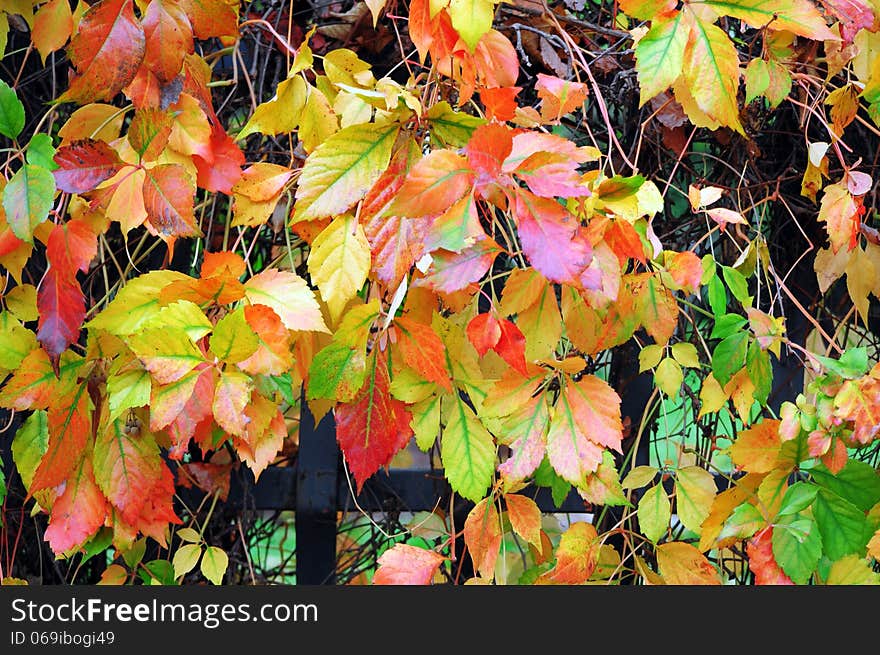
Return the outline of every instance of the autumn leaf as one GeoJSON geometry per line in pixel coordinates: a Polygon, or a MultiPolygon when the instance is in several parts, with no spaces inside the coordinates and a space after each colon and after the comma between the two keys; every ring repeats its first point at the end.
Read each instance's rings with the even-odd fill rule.
{"type": "Polygon", "coordinates": [[[690,544],[682,542],[673,542],[659,545],[656,551],[658,570],[668,585],[720,585],[721,583],[716,569],[699,550],[690,544]]]}
{"type": "Polygon", "coordinates": [[[304,280],[294,273],[275,269],[267,269],[248,280],[244,286],[246,299],[254,305],[265,305],[274,311],[288,330],[328,332],[313,292],[309,289],[304,280]]]}
{"type": "Polygon", "coordinates": [[[445,559],[441,554],[406,544],[398,543],[383,553],[377,560],[378,567],[372,581],[373,585],[426,585],[430,584],[435,574],[445,559]]]}
{"type": "Polygon", "coordinates": [[[337,438],[349,467],[353,474],[359,491],[367,480],[380,468],[388,465],[395,454],[405,446],[413,434],[410,424],[411,415],[402,402],[393,398],[389,391],[390,379],[386,364],[374,353],[368,364],[368,371],[363,387],[353,402],[338,404],[335,410],[337,429],[337,438]]]}
{"type": "Polygon", "coordinates": [[[759,533],[749,541],[746,547],[750,569],[754,575],[756,584],[761,585],[793,585],[794,583],[784,572],[776,561],[773,554],[772,541],[773,528],[767,528],[759,533]]]}
{"type": "Polygon", "coordinates": [[[506,494],[505,499],[509,520],[514,531],[529,543],[540,549],[541,545],[541,513],[539,507],[532,499],[520,494],[506,494]]]}
{"type": "Polygon", "coordinates": [[[155,74],[162,85],[172,81],[180,72],[185,55],[192,52],[194,47],[192,27],[184,9],[176,0],[151,0],[141,20],[146,43],[143,64],[155,74]]]}
{"type": "Polygon", "coordinates": [[[657,484],[644,493],[638,503],[637,514],[641,531],[652,542],[656,543],[668,532],[671,518],[671,508],[668,496],[662,484],[657,484]]]}
{"type": "Polygon", "coordinates": [[[558,122],[565,115],[582,106],[588,95],[588,88],[586,84],[561,79],[557,77],[538,73],[535,87],[538,96],[541,100],[541,117],[546,122],[558,122]]]}
{"type": "Polygon", "coordinates": [[[202,236],[202,232],[196,223],[193,206],[193,199],[195,192],[195,185],[186,170],[180,164],[163,164],[147,170],[143,185],[143,199],[148,221],[162,237],[202,236]]]}
{"type": "Polygon", "coordinates": [[[453,205],[471,189],[474,181],[474,174],[467,160],[462,156],[450,150],[434,150],[414,165],[407,174],[406,179],[385,213],[413,218],[439,215],[453,205]]]}
{"type": "Polygon", "coordinates": [[[34,21],[31,36],[44,64],[49,54],[62,48],[73,33],[74,23],[70,5],[68,0],[51,0],[40,7],[34,17],[34,21]]]}
{"type": "Polygon", "coordinates": [[[395,322],[398,328],[398,344],[405,362],[427,380],[434,382],[447,391],[452,391],[452,385],[447,364],[447,352],[443,343],[431,327],[404,317],[400,317],[395,322]]]}
{"type": "Polygon", "coordinates": [[[680,12],[669,18],[659,18],[653,21],[650,29],[636,44],[635,53],[640,90],[640,106],[667,89],[681,76],[684,64],[685,49],[688,43],[688,30],[680,12]]]}
{"type": "Polygon", "coordinates": [[[57,150],[54,159],[59,168],[53,172],[55,179],[56,186],[59,190],[69,193],[82,193],[93,190],[103,181],[112,177],[122,168],[123,164],[114,150],[104,142],[86,139],[63,146],[57,150]]]}
{"type": "Polygon", "coordinates": [[[336,217],[312,242],[308,260],[309,272],[312,280],[318,287],[329,308],[332,322],[337,322],[346,305],[357,293],[365,283],[370,268],[371,250],[362,226],[351,214],[336,217]]]}
{"type": "Polygon", "coordinates": [[[165,466],[154,437],[144,425],[130,424],[118,418],[97,433],[92,460],[97,484],[126,522],[133,524],[137,522],[148,496],[148,490],[152,489],[161,478],[161,471],[165,466]]]}
{"type": "Polygon", "coordinates": [[[592,439],[592,429],[597,426],[608,433],[608,425],[585,404],[571,382],[565,384],[554,408],[547,438],[547,453],[551,464],[556,472],[564,479],[577,487],[584,486],[588,474],[595,472],[602,460],[603,446],[592,439]],[[578,412],[582,412],[587,406],[587,416],[580,416],[578,412]]]}
{"type": "Polygon", "coordinates": [[[717,490],[714,478],[707,470],[696,466],[688,466],[677,471],[675,485],[676,509],[679,519],[685,527],[699,535],[702,523],[709,515],[717,490]]]}
{"type": "Polygon", "coordinates": [[[98,531],[106,519],[108,508],[107,500],[96,483],[90,459],[84,454],[80,454],[76,468],[66,481],[63,491],[52,505],[49,521],[44,537],[55,553],[64,553],[81,545],[98,531]]]}
{"type": "Polygon", "coordinates": [[[15,236],[27,243],[32,243],[35,228],[47,218],[53,205],[55,189],[55,181],[51,172],[42,167],[31,164],[25,164],[8,181],[2,191],[2,203],[6,216],[6,221],[15,236]]]}
{"type": "Polygon", "coordinates": [[[144,330],[128,337],[128,345],[138,357],[159,385],[175,382],[205,360],[202,354],[191,340],[183,328],[154,327],[144,330]]]}
{"type": "Polygon", "coordinates": [[[735,465],[751,473],[766,473],[776,468],[781,446],[781,439],[778,432],[780,421],[771,419],[766,419],[751,428],[739,432],[730,450],[730,456],[735,465]]]}
{"type": "Polygon", "coordinates": [[[595,527],[589,523],[579,521],[571,524],[561,537],[559,545],[556,550],[556,564],[545,576],[547,580],[559,584],[582,584],[588,580],[593,573],[598,562],[600,541],[595,527]]]}
{"type": "Polygon", "coordinates": [[[818,220],[825,222],[831,248],[834,254],[844,248],[849,252],[856,246],[861,222],[858,204],[843,183],[826,186],[821,202],[818,216],[818,220]]]}
{"type": "Polygon", "coordinates": [[[133,0],[100,0],[86,11],[79,23],[68,49],[69,58],[77,73],[66,92],[58,100],[62,102],[74,102],[82,104],[99,100],[110,100],[133,80],[145,54],[146,44],[144,29],[134,16],[133,0]]]}
{"type": "Polygon", "coordinates": [[[46,252],[50,267],[38,290],[39,328],[37,338],[51,357],[56,358],[71,344],[78,339],[80,328],[86,313],[85,298],[76,277],[77,271],[86,271],[90,262],[97,252],[97,236],[83,223],[75,219],[64,225],[54,225],[48,239],[46,252]]]}
{"type": "Polygon", "coordinates": [[[213,414],[216,422],[223,430],[232,435],[241,436],[244,432],[250,420],[245,411],[250,402],[253,389],[253,382],[249,375],[234,370],[226,370],[221,373],[217,381],[212,406],[213,414]]]}
{"type": "Polygon", "coordinates": [[[398,126],[392,123],[383,126],[371,124],[350,126],[338,132],[324,141],[308,158],[299,178],[296,194],[295,212],[292,218],[293,223],[342,214],[363,197],[389,164],[393,145],[398,132],[398,126]]]}
{"type": "Polygon", "coordinates": [[[482,500],[473,507],[466,518],[464,526],[464,539],[475,568],[484,578],[492,579],[494,577],[495,565],[500,549],[502,537],[502,531],[500,517],[491,497],[482,500]]]}
{"type": "Polygon", "coordinates": [[[68,390],[63,391],[60,397],[54,398],[48,412],[49,441],[47,450],[35,471],[29,493],[58,486],[67,479],[78,465],[82,453],[86,448],[92,433],[92,426],[89,395],[85,390],[85,384],[79,384],[68,390]]]}
{"type": "Polygon", "coordinates": [[[453,490],[463,497],[476,502],[483,498],[491,483],[495,467],[496,450],[493,438],[474,413],[458,395],[453,397],[447,422],[442,434],[441,447],[441,460],[448,480],[453,490]]]}

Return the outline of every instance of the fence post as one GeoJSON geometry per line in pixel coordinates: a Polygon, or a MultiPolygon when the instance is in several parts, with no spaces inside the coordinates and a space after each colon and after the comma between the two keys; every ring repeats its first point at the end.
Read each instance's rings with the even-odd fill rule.
{"type": "Polygon", "coordinates": [[[296,570],[297,584],[308,585],[331,585],[335,583],[336,545],[337,480],[339,467],[339,455],[332,412],[328,412],[316,427],[314,418],[303,396],[301,404],[301,415],[297,461],[295,522],[296,542],[296,570]]]}

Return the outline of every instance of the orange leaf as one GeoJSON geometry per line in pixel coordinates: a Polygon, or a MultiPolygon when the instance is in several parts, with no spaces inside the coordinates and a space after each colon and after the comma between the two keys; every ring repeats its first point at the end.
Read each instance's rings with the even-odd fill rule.
{"type": "Polygon", "coordinates": [[[821,202],[818,219],[825,222],[831,247],[834,253],[845,247],[849,251],[856,247],[861,221],[859,211],[861,205],[850,193],[843,183],[826,186],[821,202]]]}
{"type": "Polygon", "coordinates": [[[157,77],[160,83],[164,85],[170,83],[180,72],[185,55],[194,51],[192,28],[186,13],[176,0],[152,0],[144,13],[142,21],[146,41],[144,63],[157,77]]]}
{"type": "Polygon", "coordinates": [[[146,43],[143,28],[135,18],[132,0],[101,0],[88,9],[81,20],[68,48],[68,55],[77,73],[66,92],[58,100],[83,104],[97,100],[110,100],[133,80],[144,56],[146,43]]]}
{"type": "Polygon", "coordinates": [[[475,505],[468,515],[464,525],[464,539],[475,568],[484,578],[490,579],[494,577],[495,565],[500,549],[502,534],[499,514],[491,498],[485,498],[475,505]]]}
{"type": "Polygon", "coordinates": [[[92,430],[89,396],[83,383],[59,398],[54,398],[48,412],[49,441],[47,450],[35,471],[29,490],[30,495],[40,490],[58,486],[68,479],[79,463],[82,453],[86,448],[92,430]]]}
{"type": "Polygon", "coordinates": [[[541,513],[539,507],[532,499],[522,495],[514,494],[509,494],[505,496],[509,520],[514,531],[528,542],[532,544],[540,551],[541,547],[541,513]]]}
{"type": "Polygon", "coordinates": [[[46,58],[50,53],[60,49],[65,44],[72,34],[74,24],[69,0],[51,0],[40,7],[34,17],[33,27],[31,37],[45,65],[46,58]]]}
{"type": "Polygon", "coordinates": [[[473,185],[474,176],[466,159],[450,150],[435,150],[414,165],[409,172],[394,201],[387,210],[388,214],[411,218],[439,215],[468,192],[473,185]]]}
{"type": "Polygon", "coordinates": [[[730,449],[730,457],[735,465],[751,473],[767,473],[776,467],[781,446],[781,439],[779,435],[780,420],[766,419],[749,429],[740,431],[730,449]]]}
{"type": "Polygon", "coordinates": [[[221,373],[216,386],[212,407],[215,420],[220,427],[231,435],[240,436],[244,434],[246,427],[250,420],[245,411],[250,401],[253,387],[253,382],[248,375],[234,370],[228,370],[221,373]]]}
{"type": "Polygon", "coordinates": [[[571,112],[582,105],[588,96],[588,88],[586,84],[568,81],[556,77],[538,73],[536,86],[535,86],[538,96],[542,101],[541,108],[541,117],[546,122],[558,122],[562,116],[571,112]]]}
{"type": "Polygon", "coordinates": [[[452,391],[452,385],[448,368],[446,364],[446,349],[443,343],[431,327],[404,317],[399,317],[395,322],[398,328],[398,344],[406,364],[426,379],[437,384],[447,391],[452,391]]]}
{"type": "Polygon", "coordinates": [[[556,563],[553,569],[541,577],[548,581],[560,584],[581,584],[587,581],[592,574],[598,561],[600,546],[598,535],[594,526],[585,522],[576,522],[571,524],[562,536],[556,551],[556,563]]]}
{"type": "Polygon", "coordinates": [[[682,542],[672,542],[659,545],[656,553],[659,572],[663,577],[667,585],[721,585],[718,572],[699,550],[690,544],[682,542]]]}
{"type": "Polygon", "coordinates": [[[184,168],[177,164],[163,164],[147,170],[143,186],[144,206],[150,223],[162,237],[201,236],[202,232],[196,224],[193,206],[193,199],[195,192],[195,186],[184,168]]]}

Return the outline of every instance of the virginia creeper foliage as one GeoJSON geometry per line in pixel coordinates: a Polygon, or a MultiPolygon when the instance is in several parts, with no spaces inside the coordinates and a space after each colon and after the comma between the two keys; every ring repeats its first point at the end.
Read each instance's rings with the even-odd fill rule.
{"type": "MultiPolygon", "coordinates": [[[[48,515],[45,539],[57,558],[73,560],[110,549],[118,557],[103,580],[179,582],[195,571],[220,584],[230,563],[226,550],[204,538],[197,512],[183,511],[174,494],[191,485],[225,499],[232,469],[245,465],[256,477],[296,447],[301,402],[318,418],[330,412],[354,491],[415,447],[433,456],[458,504],[471,507],[462,526],[440,509],[411,524],[413,538],[384,550],[371,581],[376,584],[483,583],[797,584],[876,583],[880,546],[880,479],[875,468],[880,416],[880,375],[871,297],[880,298],[880,237],[872,225],[875,160],[860,158],[857,140],[880,136],[880,14],[875,3],[801,0],[622,0],[618,3],[362,0],[334,5],[336,32],[325,11],[298,18],[291,3],[218,0],[9,0],[0,7],[0,132],[5,159],[0,170],[0,301],[0,405],[21,419],[2,442],[15,464],[0,475],[0,497],[16,475],[35,514],[48,515]],[[818,301],[805,307],[773,239],[797,239],[810,242],[801,249],[818,301]],[[797,126],[785,144],[786,169],[767,181],[749,178],[762,164],[761,139],[787,120],[797,126]],[[534,500],[534,488],[547,486],[558,504],[571,494],[582,500],[585,517],[552,528],[534,500]],[[283,68],[268,90],[244,63],[256,33],[283,68]],[[53,95],[33,102],[17,66],[53,70],[53,95]],[[675,421],[688,423],[672,455],[645,455],[675,421]],[[243,111],[227,111],[223,93],[232,84],[249,91],[243,111]],[[779,399],[780,368],[796,361],[795,391],[779,399]],[[146,539],[166,553],[166,568],[141,562],[146,539]],[[604,80],[616,70],[629,86],[617,103],[604,80]],[[651,389],[632,409],[635,377],[651,389]],[[472,576],[461,573],[456,542],[472,563],[472,576]],[[797,207],[786,201],[788,179],[795,180],[797,207]],[[794,321],[807,325],[805,339],[788,333],[794,321]],[[835,311],[815,318],[826,294],[835,311]],[[399,47],[395,66],[381,60],[399,47]]],[[[15,553],[2,552],[6,577],[15,553]]]]}

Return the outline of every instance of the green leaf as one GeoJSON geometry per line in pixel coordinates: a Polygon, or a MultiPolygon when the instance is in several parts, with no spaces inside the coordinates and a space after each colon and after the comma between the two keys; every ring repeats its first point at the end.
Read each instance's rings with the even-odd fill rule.
{"type": "Polygon", "coordinates": [[[748,351],[746,365],[748,375],[755,386],[754,397],[761,405],[765,405],[769,396],[772,387],[773,375],[768,351],[761,349],[760,345],[757,341],[753,341],[750,345],[748,351]]]}
{"type": "Polygon", "coordinates": [[[838,474],[832,474],[824,465],[820,465],[810,470],[810,474],[817,483],[848,501],[863,511],[867,511],[880,501],[880,477],[872,466],[862,461],[851,459],[838,474]]]}
{"type": "Polygon", "coordinates": [[[717,274],[710,278],[707,287],[707,295],[709,303],[713,313],[716,317],[725,315],[727,307],[727,296],[725,286],[717,274]]]}
{"type": "Polygon", "coordinates": [[[200,569],[207,579],[216,585],[220,585],[222,581],[228,566],[228,556],[223,550],[215,546],[210,546],[205,551],[201,563],[200,569]]]}
{"type": "Polygon", "coordinates": [[[669,499],[662,485],[657,484],[646,492],[639,501],[637,511],[637,516],[642,533],[651,541],[656,543],[667,533],[671,517],[671,507],[669,499]]]}
{"type": "Polygon", "coordinates": [[[145,585],[156,585],[171,586],[176,585],[172,563],[166,560],[158,559],[145,563],[142,569],[139,570],[139,574],[145,585]]]}
{"type": "Polygon", "coordinates": [[[236,364],[246,359],[256,352],[260,344],[259,338],[247,322],[243,307],[238,307],[218,321],[209,342],[210,351],[220,360],[230,364],[236,364]]]}
{"type": "Polygon", "coordinates": [[[549,487],[551,490],[551,494],[556,507],[560,507],[570,493],[572,485],[558,475],[546,457],[545,457],[535,472],[534,477],[535,485],[542,487],[549,487]]]}
{"type": "Polygon", "coordinates": [[[107,380],[108,401],[110,410],[110,421],[114,420],[123,414],[126,410],[150,404],[150,396],[152,387],[149,372],[144,369],[136,369],[116,375],[110,375],[107,380]]]}
{"type": "Polygon", "coordinates": [[[43,456],[47,452],[49,436],[48,429],[48,413],[43,410],[37,410],[30,415],[18,429],[12,443],[13,458],[16,468],[24,483],[26,489],[29,489],[35,472],[43,456]]]}
{"type": "Polygon", "coordinates": [[[813,503],[819,490],[817,486],[801,481],[791,485],[784,496],[778,512],[780,516],[797,513],[805,509],[813,503]]]}
{"type": "Polygon", "coordinates": [[[655,367],[659,363],[663,356],[665,349],[663,346],[656,344],[650,344],[643,347],[639,354],[639,371],[640,373],[655,367]]]}
{"type": "Polygon", "coordinates": [[[716,347],[712,356],[712,370],[717,380],[722,386],[726,385],[734,374],[744,366],[748,345],[748,334],[744,332],[738,332],[722,340],[716,347]]]}
{"type": "Polygon", "coordinates": [[[682,72],[685,50],[688,39],[688,27],[682,24],[682,15],[679,11],[674,17],[666,19],[661,18],[653,21],[651,29],[641,38],[635,48],[636,66],[640,87],[640,107],[673,84],[682,72]]]}
{"type": "Polygon", "coordinates": [[[496,451],[493,438],[473,412],[458,395],[455,394],[448,422],[443,432],[441,447],[441,459],[449,482],[453,490],[465,498],[477,502],[483,498],[492,482],[495,467],[496,451]]]}
{"type": "Polygon", "coordinates": [[[863,555],[866,544],[871,536],[871,530],[864,513],[852,503],[825,489],[819,491],[813,506],[813,513],[820,533],[825,554],[832,560],[837,560],[846,555],[853,554],[863,555]]]}
{"type": "MultiPolygon", "coordinates": [[[[17,96],[15,91],[5,82],[0,79],[0,134],[12,139],[16,138],[20,134],[24,127],[25,121],[25,113],[23,105],[17,96]]],[[[2,58],[2,50],[0,50],[0,58],[2,58]]]]}
{"type": "Polygon", "coordinates": [[[673,345],[671,348],[673,358],[683,367],[694,368],[700,368],[699,356],[696,348],[692,343],[686,342],[680,342],[673,345]]]}
{"type": "Polygon", "coordinates": [[[749,293],[748,286],[748,282],[744,275],[732,267],[721,266],[724,279],[735,298],[745,307],[751,306],[753,299],[749,293]]]}
{"type": "Polygon", "coordinates": [[[747,324],[747,320],[738,314],[725,314],[716,316],[715,324],[709,338],[716,339],[723,339],[732,335],[743,328],[747,324]]]}
{"type": "Polygon", "coordinates": [[[836,360],[831,358],[815,355],[816,359],[830,372],[835,374],[845,379],[854,379],[860,377],[866,373],[869,365],[866,347],[859,347],[857,348],[849,348],[836,360]]]}
{"type": "Polygon", "coordinates": [[[428,398],[409,407],[412,414],[411,426],[414,432],[417,446],[426,453],[433,445],[440,431],[440,412],[441,404],[439,395],[433,395],[428,398]]]}
{"type": "Polygon", "coordinates": [[[34,135],[28,145],[26,153],[26,159],[27,163],[44,168],[50,171],[60,168],[54,160],[55,150],[52,143],[52,138],[47,134],[39,133],[34,135]]]}
{"type": "Polygon", "coordinates": [[[341,215],[364,196],[388,166],[399,125],[391,123],[387,125],[365,124],[351,126],[343,129],[327,139],[308,157],[300,175],[296,196],[296,209],[292,221],[297,222],[341,215]]]}
{"type": "Polygon", "coordinates": [[[310,366],[307,393],[307,400],[320,399],[337,400],[341,402],[351,402],[363,385],[367,375],[366,358],[364,351],[333,341],[315,355],[310,366]]]}
{"type": "Polygon", "coordinates": [[[772,538],[772,549],[774,558],[785,573],[794,582],[801,585],[806,584],[815,570],[822,553],[822,540],[815,522],[798,514],[786,515],[773,529],[772,538]]]}
{"type": "Polygon", "coordinates": [[[738,539],[746,539],[752,536],[766,525],[766,522],[760,511],[753,505],[749,503],[745,503],[736,507],[724,523],[722,529],[717,538],[719,540],[734,537],[738,539]]]}
{"type": "Polygon", "coordinates": [[[54,176],[47,169],[27,163],[15,173],[4,188],[2,202],[6,215],[7,221],[15,236],[28,243],[33,243],[33,230],[47,218],[52,207],[56,188],[54,176]]]}
{"type": "Polygon", "coordinates": [[[485,123],[485,120],[462,112],[455,111],[448,102],[442,101],[435,104],[426,112],[425,117],[428,121],[432,140],[436,140],[439,146],[457,148],[464,147],[470,139],[473,132],[476,128],[485,123]]]}

